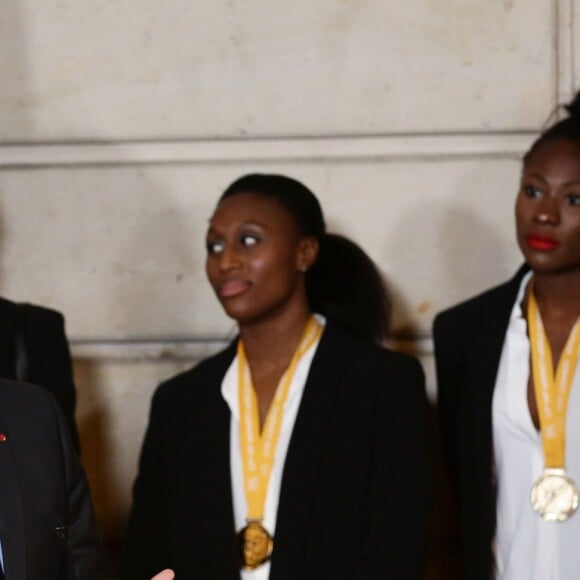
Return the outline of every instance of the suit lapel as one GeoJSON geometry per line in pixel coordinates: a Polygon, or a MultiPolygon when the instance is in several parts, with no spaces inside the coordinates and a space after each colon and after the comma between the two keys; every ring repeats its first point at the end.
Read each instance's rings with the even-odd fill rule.
{"type": "Polygon", "coordinates": [[[340,339],[337,329],[328,321],[310,369],[287,453],[282,479],[276,525],[275,544],[270,579],[299,577],[299,566],[305,543],[308,539],[305,533],[311,508],[316,481],[326,438],[324,436],[333,409],[338,385],[341,379],[341,362],[347,353],[345,344],[340,339]]]}
{"type": "Polygon", "coordinates": [[[3,422],[0,418],[0,440],[4,435],[7,439],[0,442],[0,539],[2,546],[5,576],[11,580],[26,580],[26,540],[23,510],[19,488],[17,474],[10,439],[10,435],[4,428],[3,422]]]}

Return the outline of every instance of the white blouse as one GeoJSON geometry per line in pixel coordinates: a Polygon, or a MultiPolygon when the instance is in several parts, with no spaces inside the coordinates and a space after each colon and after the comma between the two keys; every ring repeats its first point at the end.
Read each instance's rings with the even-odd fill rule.
{"type": "MultiPolygon", "coordinates": [[[[276,517],[283,470],[287,452],[310,367],[319,343],[319,338],[300,359],[290,386],[285,406],[280,434],[276,449],[273,468],[269,481],[264,512],[263,526],[275,538],[276,517]]],[[[221,387],[222,395],[229,407],[231,413],[230,430],[230,466],[235,524],[237,532],[246,526],[247,506],[243,482],[243,471],[240,446],[239,430],[238,369],[238,359],[236,355],[225,375],[221,387]]],[[[249,571],[241,571],[241,580],[268,580],[271,565],[269,561],[255,570],[249,571]]],[[[324,326],[325,322],[324,317],[316,314],[316,320],[324,326]]]]}
{"type": "MultiPolygon", "coordinates": [[[[497,580],[577,580],[580,576],[580,510],[565,522],[558,523],[546,522],[531,508],[530,493],[533,485],[543,472],[544,462],[541,436],[532,423],[527,400],[527,388],[530,371],[530,351],[526,321],[521,309],[521,304],[531,272],[522,281],[510,318],[501,356],[495,387],[492,410],[494,451],[498,490],[496,542],[497,580]]],[[[571,478],[580,486],[580,362],[576,369],[568,407],[566,441],[566,469],[571,478]]]]}

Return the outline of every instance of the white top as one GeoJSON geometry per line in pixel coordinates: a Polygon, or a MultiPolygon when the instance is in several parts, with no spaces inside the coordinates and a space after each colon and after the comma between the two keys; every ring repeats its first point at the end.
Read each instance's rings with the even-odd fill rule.
{"type": "MultiPolygon", "coordinates": [[[[503,347],[494,393],[492,410],[495,463],[498,484],[496,546],[497,580],[575,580],[580,578],[580,510],[567,521],[559,523],[546,522],[531,508],[530,493],[533,485],[542,474],[544,467],[543,449],[540,435],[533,425],[527,402],[527,388],[530,371],[530,348],[527,333],[527,324],[521,309],[521,303],[531,272],[522,281],[511,315],[503,347]]],[[[568,407],[566,441],[566,470],[573,480],[580,486],[580,362],[576,369],[568,407]]]]}
{"type": "MultiPolygon", "coordinates": [[[[263,526],[274,538],[279,496],[283,470],[287,452],[311,363],[319,342],[319,338],[299,360],[294,376],[289,388],[288,397],[285,404],[280,434],[277,444],[272,472],[269,481],[264,512],[263,526]]],[[[225,374],[221,387],[221,392],[231,411],[230,432],[230,465],[234,514],[236,530],[240,530],[246,526],[247,507],[243,481],[243,472],[239,432],[240,427],[239,418],[238,381],[238,357],[236,356],[225,374]]],[[[268,580],[271,563],[267,562],[255,570],[249,571],[241,571],[241,580],[268,580]]],[[[316,320],[324,326],[325,322],[324,317],[316,314],[316,320]]]]}

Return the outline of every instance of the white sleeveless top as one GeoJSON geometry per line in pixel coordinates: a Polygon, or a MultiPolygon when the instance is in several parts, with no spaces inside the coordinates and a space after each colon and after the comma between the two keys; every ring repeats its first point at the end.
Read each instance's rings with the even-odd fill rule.
{"type": "MultiPolygon", "coordinates": [[[[580,510],[567,521],[560,523],[545,522],[531,507],[530,494],[533,485],[543,472],[544,464],[541,437],[533,425],[527,402],[527,388],[530,371],[530,348],[527,333],[527,324],[520,306],[531,272],[522,281],[511,315],[502,351],[494,393],[492,410],[494,455],[498,489],[497,506],[496,555],[498,580],[580,580],[580,510]]],[[[576,369],[568,407],[567,423],[566,468],[569,475],[580,487],[580,362],[576,369]]]]}

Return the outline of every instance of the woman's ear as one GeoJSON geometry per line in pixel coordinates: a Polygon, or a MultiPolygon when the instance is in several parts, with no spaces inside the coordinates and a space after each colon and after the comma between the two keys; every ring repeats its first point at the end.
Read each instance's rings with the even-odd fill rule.
{"type": "Polygon", "coordinates": [[[319,250],[319,243],[317,239],[311,235],[302,239],[299,247],[297,263],[298,269],[302,272],[307,272],[315,262],[318,256],[319,250]]]}

